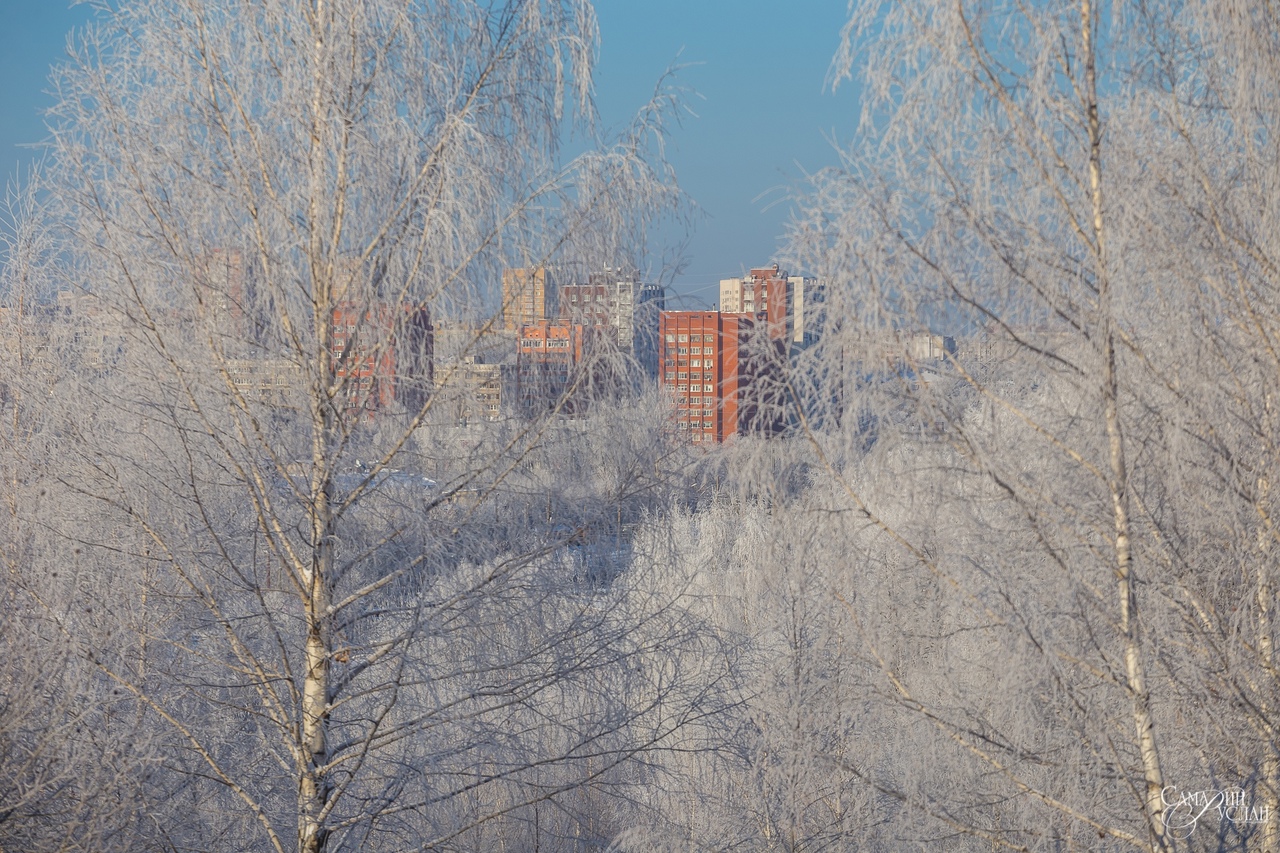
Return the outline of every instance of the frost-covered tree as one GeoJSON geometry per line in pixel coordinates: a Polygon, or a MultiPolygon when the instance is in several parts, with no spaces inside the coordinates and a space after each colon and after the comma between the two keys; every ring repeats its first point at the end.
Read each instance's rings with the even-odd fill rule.
{"type": "Polygon", "coordinates": [[[820,175],[792,234],[795,256],[829,281],[828,334],[796,379],[817,385],[817,410],[801,424],[815,463],[843,490],[845,509],[880,532],[861,552],[890,567],[843,592],[868,662],[879,672],[884,712],[913,727],[933,759],[933,782],[869,759],[856,768],[872,787],[983,843],[1044,850],[1065,844],[1152,849],[1270,849],[1275,821],[1233,822],[1220,814],[1190,832],[1166,790],[1241,786],[1259,808],[1274,803],[1272,571],[1268,557],[1267,369],[1254,369],[1270,350],[1268,255],[1271,130],[1269,26],[1262,11],[1193,5],[1082,3],[855,3],[834,76],[858,75],[866,93],[863,125],[841,168],[820,175]],[[897,609],[893,586],[918,590],[911,616],[897,609]],[[955,351],[931,343],[929,332],[955,335],[955,351]]]}
{"type": "Polygon", "coordinates": [[[19,514],[93,554],[93,572],[114,578],[100,635],[62,631],[162,741],[146,806],[176,847],[291,850],[536,848],[544,809],[597,790],[596,813],[567,821],[565,849],[609,837],[608,801],[632,755],[664,746],[686,719],[693,683],[668,661],[696,636],[666,590],[585,572],[575,546],[612,516],[617,534],[654,487],[662,430],[638,432],[611,452],[614,499],[567,526],[549,508],[576,487],[533,475],[559,442],[590,444],[561,420],[592,371],[570,377],[543,416],[461,429],[437,405],[465,382],[464,357],[481,351],[501,327],[502,269],[552,264],[567,244],[615,255],[637,250],[645,222],[680,199],[659,152],[669,98],[662,93],[617,140],[596,138],[589,95],[597,32],[589,3],[528,0],[500,3],[331,0],[221,4],[105,2],[55,78],[48,171],[41,186],[64,241],[68,313],[50,325],[81,328],[56,354],[83,362],[38,407],[59,414],[45,483],[51,500],[19,514]],[[431,329],[443,320],[470,331],[449,364],[434,363],[431,329]],[[589,151],[563,163],[561,137],[572,128],[589,151]],[[94,647],[108,632],[134,638],[120,655],[94,647]]]}

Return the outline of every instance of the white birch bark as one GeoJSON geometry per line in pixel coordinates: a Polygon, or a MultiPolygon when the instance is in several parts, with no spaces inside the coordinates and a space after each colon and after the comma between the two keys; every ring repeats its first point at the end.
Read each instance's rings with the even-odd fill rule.
{"type": "Polygon", "coordinates": [[[1102,135],[1096,80],[1097,12],[1091,0],[1080,0],[1082,59],[1084,66],[1084,92],[1089,144],[1088,173],[1093,243],[1097,276],[1103,410],[1110,471],[1109,487],[1114,523],[1114,547],[1126,683],[1132,696],[1133,718],[1145,782],[1145,803],[1153,853],[1166,849],[1162,791],[1164,786],[1150,696],[1144,672],[1141,632],[1132,556],[1128,473],[1125,456],[1124,435],[1119,410],[1119,382],[1117,372],[1115,321],[1108,264],[1104,198],[1102,135]]]}

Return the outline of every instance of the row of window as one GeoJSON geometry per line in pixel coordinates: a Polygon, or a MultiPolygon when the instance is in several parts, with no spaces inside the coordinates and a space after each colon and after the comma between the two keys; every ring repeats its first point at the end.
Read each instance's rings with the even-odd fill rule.
{"type": "Polygon", "coordinates": [[[262,387],[274,386],[281,387],[285,387],[290,384],[285,376],[267,377],[263,377],[255,383],[254,377],[250,376],[238,376],[232,376],[233,384],[240,388],[247,387],[251,387],[256,384],[262,387]]]}
{"type": "Polygon", "coordinates": [[[691,341],[696,342],[702,340],[708,342],[715,342],[715,334],[707,334],[701,335],[695,334],[691,335],[687,334],[681,334],[667,333],[665,337],[667,342],[680,342],[682,343],[691,341]]]}
{"type": "MultiPolygon", "coordinates": [[[[685,395],[680,395],[675,399],[679,407],[691,406],[712,406],[716,405],[720,402],[719,398],[710,396],[695,396],[691,398],[685,395]]],[[[702,409],[704,416],[711,416],[715,410],[710,408],[702,409]]],[[[686,413],[698,414],[696,409],[690,409],[686,413]]],[[[731,403],[734,401],[731,398],[725,402],[731,403]]]]}

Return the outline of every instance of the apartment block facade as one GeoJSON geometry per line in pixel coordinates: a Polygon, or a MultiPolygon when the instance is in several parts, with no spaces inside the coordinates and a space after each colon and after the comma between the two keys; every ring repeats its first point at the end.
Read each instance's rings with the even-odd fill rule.
{"type": "Polygon", "coordinates": [[[330,349],[335,377],[344,381],[345,409],[369,413],[397,411],[413,413],[420,409],[433,389],[433,331],[428,310],[422,306],[389,304],[383,302],[365,303],[343,302],[334,307],[331,323],[330,349]]]}
{"type": "Polygon", "coordinates": [[[776,264],[767,267],[753,268],[747,277],[721,279],[719,309],[723,313],[739,313],[752,314],[763,312],[768,316],[769,333],[772,338],[787,341],[789,347],[805,347],[815,342],[821,333],[821,319],[826,293],[820,282],[810,277],[789,275],[776,264]]]}
{"type": "Polygon", "coordinates": [[[783,342],[769,334],[769,318],[766,310],[751,314],[710,311],[661,311],[658,335],[662,349],[660,383],[675,402],[677,432],[697,444],[721,443],[738,434],[772,434],[782,429],[781,411],[769,399],[785,366],[783,342]]]}
{"type": "Polygon", "coordinates": [[[826,291],[823,283],[814,278],[805,276],[788,276],[788,291],[790,300],[788,310],[789,341],[791,346],[803,349],[815,343],[822,335],[825,316],[826,300],[826,291]]]}
{"type": "Polygon", "coordinates": [[[515,332],[526,326],[557,318],[558,293],[553,273],[545,266],[522,268],[511,268],[504,270],[502,282],[502,309],[503,327],[510,332],[515,332]]]}
{"type": "Polygon", "coordinates": [[[506,369],[514,365],[484,362],[472,356],[437,366],[435,373],[436,395],[435,405],[451,415],[456,422],[462,424],[501,420],[503,416],[504,392],[506,369]]]}
{"type": "Polygon", "coordinates": [[[516,403],[522,413],[528,415],[543,411],[558,411],[565,414],[580,413],[589,405],[592,382],[591,367],[588,362],[600,331],[596,328],[567,320],[543,321],[521,327],[517,341],[516,382],[516,403]]]}
{"type": "Polygon", "coordinates": [[[194,273],[196,288],[199,298],[199,312],[203,320],[216,335],[223,350],[237,352],[252,344],[254,336],[253,309],[250,303],[249,273],[244,253],[238,249],[214,248],[197,258],[194,273]]]}
{"type": "Polygon", "coordinates": [[[561,287],[559,298],[559,318],[589,327],[608,328],[620,351],[637,359],[648,375],[655,376],[657,371],[657,338],[658,314],[665,305],[664,291],[657,285],[640,283],[635,275],[627,275],[614,270],[590,274],[587,284],[567,284],[561,287]]]}
{"type": "Polygon", "coordinates": [[[790,284],[786,273],[780,270],[778,264],[769,267],[753,268],[747,277],[722,279],[720,283],[720,312],[727,314],[765,315],[769,336],[777,341],[789,338],[789,319],[791,312],[790,284]]]}
{"type": "Polygon", "coordinates": [[[226,360],[226,370],[238,392],[247,400],[255,400],[279,407],[288,407],[298,401],[297,393],[303,388],[304,376],[300,366],[292,360],[274,357],[236,358],[226,360]]]}

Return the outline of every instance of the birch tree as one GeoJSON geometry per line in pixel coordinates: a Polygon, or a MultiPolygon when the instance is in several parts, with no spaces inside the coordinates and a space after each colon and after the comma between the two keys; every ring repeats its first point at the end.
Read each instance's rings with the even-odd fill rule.
{"type": "Polygon", "coordinates": [[[137,579],[144,655],[128,662],[85,653],[172,740],[165,767],[183,778],[183,795],[153,805],[187,836],[234,849],[458,849],[519,841],[538,805],[612,778],[636,752],[662,747],[685,720],[684,700],[698,692],[678,668],[648,666],[695,637],[667,596],[622,582],[593,591],[563,556],[574,535],[549,518],[518,528],[520,503],[543,503],[511,486],[550,437],[575,383],[544,417],[450,438],[434,388],[464,381],[454,367],[432,375],[429,329],[434,320],[465,318],[473,351],[496,329],[503,267],[546,264],[580,231],[601,229],[594,242],[619,247],[680,198],[659,152],[670,97],[662,93],[617,140],[598,140],[589,108],[596,30],[589,3],[264,2],[231,6],[179,2],[104,4],[55,79],[49,191],[74,258],[80,314],[102,337],[121,341],[101,373],[82,372],[61,400],[91,412],[59,444],[61,497],[113,572],[137,579]],[[574,127],[590,150],[562,166],[561,137],[574,127]]]}
{"type": "MultiPolygon", "coordinates": [[[[832,312],[844,318],[814,370],[846,383],[841,406],[879,411],[877,458],[924,444],[915,462],[936,465],[937,479],[907,473],[905,457],[892,464],[916,498],[893,498],[843,470],[856,429],[846,411],[841,431],[809,430],[816,453],[856,509],[965,615],[953,627],[975,639],[950,641],[922,666],[937,673],[949,646],[973,662],[971,690],[926,688],[884,648],[871,657],[899,701],[1033,807],[1008,824],[988,807],[959,828],[997,844],[1031,845],[1062,837],[1055,821],[1148,850],[1166,850],[1164,739],[1154,702],[1151,673],[1158,597],[1138,594],[1155,569],[1135,559],[1132,455],[1150,433],[1134,393],[1141,354],[1130,362],[1122,350],[1140,345],[1129,330],[1146,293],[1141,259],[1122,250],[1137,224],[1126,207],[1136,170],[1123,122],[1132,93],[1125,73],[1145,56],[1141,39],[1125,39],[1126,8],[1084,3],[853,4],[834,76],[858,75],[866,89],[863,133],[842,169],[818,178],[809,218],[800,218],[793,236],[796,252],[836,285],[832,312]],[[1073,792],[1026,766],[1020,756],[1051,754],[1026,739],[1035,723],[967,705],[995,686],[977,676],[983,637],[1024,663],[1024,698],[1047,719],[1070,719],[1094,757],[1073,759],[1117,780],[1112,794],[1073,792]],[[944,325],[958,337],[958,352],[930,360],[911,341],[944,325]],[[1133,803],[1128,816],[1111,808],[1119,798],[1133,803]],[[1066,610],[1075,625],[1057,621],[1053,611],[1066,610]],[[1045,609],[1052,589],[1064,604],[1045,609]],[[1045,806],[1041,824],[1029,818],[1045,806]]],[[[930,810],[932,793],[916,801],[930,810]]]]}

